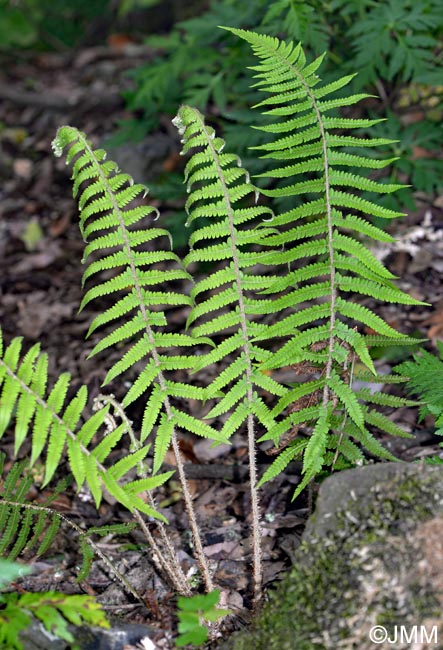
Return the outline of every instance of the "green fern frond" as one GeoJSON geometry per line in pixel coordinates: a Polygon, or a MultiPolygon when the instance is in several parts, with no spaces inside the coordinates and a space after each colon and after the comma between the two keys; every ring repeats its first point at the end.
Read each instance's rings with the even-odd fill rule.
{"type": "MultiPolygon", "coordinates": [[[[273,168],[259,176],[271,180],[272,186],[261,192],[270,197],[301,197],[301,204],[275,216],[271,226],[280,232],[268,234],[267,246],[282,246],[277,255],[275,250],[251,252],[244,262],[273,266],[294,265],[290,272],[262,289],[262,294],[272,295],[272,300],[261,303],[257,300],[246,303],[253,314],[274,314],[276,324],[256,326],[254,342],[262,344],[272,338],[283,338],[282,344],[258,364],[266,371],[311,363],[324,378],[318,421],[307,422],[314,430],[304,453],[305,480],[319,471],[323,462],[328,462],[330,445],[343,437],[336,437],[335,429],[345,413],[357,430],[364,431],[372,412],[365,407],[365,401],[371,402],[371,393],[363,391],[358,398],[350,383],[342,376],[353,354],[376,375],[368,347],[378,338],[365,336],[351,325],[372,329],[383,339],[400,342],[406,338],[369,309],[348,297],[357,294],[388,302],[415,305],[420,302],[400,291],[392,282],[393,276],[370,251],[362,237],[388,242],[392,237],[370,221],[374,217],[391,218],[402,216],[357,193],[387,194],[400,189],[400,185],[376,181],[347,170],[351,165],[375,171],[390,163],[354,153],[355,149],[387,145],[387,139],[361,137],[340,132],[372,127],[376,122],[338,116],[330,113],[338,108],[352,106],[366,96],[360,95],[333,97],[333,93],[346,87],[352,76],[322,86],[317,74],[321,61],[321,57],[308,65],[301,46],[280,41],[276,38],[239,29],[226,28],[250,44],[259,62],[254,68],[257,88],[269,95],[255,108],[261,108],[265,115],[274,116],[274,121],[257,127],[271,138],[255,148],[267,159],[277,161],[273,168]],[[325,407],[334,402],[336,414],[342,413],[336,422],[334,411],[326,415],[325,407]],[[308,263],[298,268],[298,259],[308,263]]],[[[283,404],[290,408],[290,392],[280,397],[276,410],[281,413],[283,404]]],[[[286,434],[289,418],[285,418],[286,425],[275,425],[270,431],[286,434]]],[[[346,449],[347,459],[358,456],[350,443],[346,449]]],[[[309,398],[308,392],[295,401],[309,398]]]]}
{"type": "MultiPolygon", "coordinates": [[[[49,508],[51,504],[67,487],[70,479],[65,479],[54,486],[50,496],[39,502],[34,509],[25,508],[28,492],[33,483],[33,478],[28,469],[28,464],[25,460],[13,464],[5,478],[0,480],[0,555],[12,561],[25,551],[32,551],[38,556],[43,554],[52,543],[59,529],[61,520],[57,513],[49,508]]],[[[0,477],[3,477],[5,454],[0,453],[0,477]]]]}
{"type": "MultiPolygon", "coordinates": [[[[107,372],[104,383],[109,383],[141,362],[146,364],[123,400],[124,408],[144,394],[148,394],[139,440],[133,445],[134,451],[103,473],[97,470],[97,464],[118,438],[118,429],[114,430],[109,439],[96,451],[97,457],[86,458],[81,477],[85,477],[96,502],[100,499],[102,484],[121,502],[150,515],[160,516],[133,491],[119,485],[118,481],[128,472],[141,464],[148,450],[145,440],[153,432],[157,432],[154,447],[154,469],[157,473],[171,441],[179,470],[182,464],[177,438],[178,428],[226,442],[226,438],[211,429],[207,424],[197,427],[192,417],[178,412],[172,405],[171,398],[182,397],[187,399],[204,398],[205,392],[182,382],[178,383],[165,375],[168,370],[188,370],[194,367],[194,356],[181,354],[180,349],[213,344],[205,335],[192,337],[169,331],[165,310],[172,306],[189,306],[193,303],[185,285],[192,277],[184,270],[178,257],[170,249],[172,244],[168,231],[147,225],[147,218],[159,216],[157,209],[142,205],[134,205],[134,201],[142,202],[148,191],[143,186],[134,184],[131,177],[120,173],[115,163],[104,162],[104,152],[94,150],[84,134],[70,127],[61,127],[54,142],[55,153],[59,155],[67,148],[67,162],[73,162],[74,196],[78,196],[80,212],[80,228],[87,243],[83,261],[89,263],[83,278],[85,282],[103,271],[114,273],[111,278],[100,281],[86,291],[80,308],[102,296],[112,296],[115,304],[93,320],[89,333],[104,325],[112,330],[92,349],[91,356],[125,342],[124,354],[107,372]],[[169,355],[169,348],[177,349],[178,355],[169,355]]],[[[210,586],[209,570],[201,550],[199,557],[206,584],[210,586]]],[[[191,520],[194,540],[198,544],[199,534],[195,521],[191,520]]],[[[191,498],[184,485],[188,513],[192,510],[191,498]]],[[[213,189],[207,185],[204,192],[211,196],[213,189]]]]}
{"type": "MultiPolygon", "coordinates": [[[[147,219],[159,217],[156,208],[143,205],[134,205],[134,201],[142,202],[147,192],[144,186],[133,183],[132,178],[120,172],[115,163],[105,161],[105,153],[101,150],[95,151],[83,132],[68,126],[59,129],[53,144],[55,154],[60,155],[67,148],[67,163],[73,163],[73,192],[79,203],[81,232],[88,241],[82,262],[87,263],[83,278],[83,284],[103,271],[113,271],[113,277],[98,282],[87,290],[81,304],[81,309],[92,301],[111,294],[116,303],[93,320],[88,334],[105,325],[113,329],[90,351],[92,356],[125,342],[131,344],[122,357],[107,373],[105,383],[110,382],[142,360],[152,361],[148,371],[142,374],[125,402],[127,404],[151,389],[158,382],[162,383],[163,363],[158,350],[163,347],[208,344],[207,340],[157,330],[167,325],[164,309],[170,306],[191,305],[191,300],[185,291],[168,290],[172,282],[188,282],[191,278],[183,268],[177,255],[170,250],[170,236],[166,230],[146,224],[147,219]],[[168,263],[165,269],[162,263],[168,263]]],[[[189,361],[186,357],[176,356],[176,369],[188,367],[189,361]]]]}
{"type": "Polygon", "coordinates": [[[296,402],[307,395],[311,395],[323,389],[325,382],[324,377],[310,382],[307,381],[295,386],[284,394],[278,401],[272,411],[273,415],[276,416],[280,414],[291,404],[296,402]]]}
{"type": "MultiPolygon", "coordinates": [[[[129,585],[113,564],[107,558],[107,556],[102,553],[94,538],[99,537],[121,535],[126,536],[137,525],[133,522],[121,524],[108,524],[90,528],[85,531],[79,531],[79,542],[82,559],[82,563],[76,578],[77,582],[81,582],[87,579],[90,572],[94,556],[98,555],[111,571],[121,582],[126,589],[129,585]]],[[[139,599],[138,593],[133,590],[129,590],[135,597],[139,599]]]]}
{"type": "MultiPolygon", "coordinates": [[[[377,298],[379,295],[379,286],[376,282],[369,280],[365,280],[348,276],[342,276],[338,272],[336,277],[339,288],[343,291],[348,291],[354,294],[360,294],[377,298]]],[[[384,287],[384,300],[387,302],[391,302],[399,304],[417,304],[417,300],[395,287],[384,287]]],[[[420,303],[424,305],[425,303],[420,303]]]]}
{"type": "MultiPolygon", "coordinates": [[[[383,446],[367,428],[359,429],[351,422],[349,420],[342,428],[343,433],[348,435],[361,445],[364,450],[376,458],[380,458],[394,462],[399,460],[383,446]]],[[[409,437],[409,435],[402,431],[402,437],[409,437]]],[[[366,418],[366,412],[365,414],[365,420],[366,418]]]]}
{"type": "MultiPolygon", "coordinates": [[[[71,470],[79,490],[86,481],[98,508],[101,501],[104,487],[120,502],[131,511],[137,509],[153,517],[164,518],[137,496],[129,497],[113,475],[116,465],[107,468],[104,464],[113,448],[126,433],[125,427],[120,426],[106,432],[99,443],[92,445],[93,439],[99,432],[106,420],[108,408],[103,407],[82,425],[81,421],[87,400],[87,389],[83,386],[68,402],[66,398],[70,381],[69,374],[61,374],[51,391],[47,389],[47,355],[39,355],[39,345],[34,346],[20,359],[22,340],[16,337],[3,352],[3,343],[0,335],[0,418],[2,425],[0,432],[1,437],[11,421],[15,419],[16,425],[15,447],[17,452],[25,437],[31,440],[30,465],[34,465],[38,458],[45,452],[45,475],[43,485],[47,485],[52,480],[66,448],[71,470]]],[[[140,460],[140,455],[145,456],[149,448],[145,446],[137,452],[128,454],[124,459],[126,473],[135,467],[140,460]]]]}
{"type": "MultiPolygon", "coordinates": [[[[260,297],[260,292],[268,290],[271,284],[277,280],[264,273],[250,272],[256,261],[250,252],[251,246],[264,248],[275,247],[274,238],[279,236],[272,222],[272,213],[269,208],[257,205],[257,190],[251,183],[248,172],[241,167],[241,161],[235,156],[224,152],[225,144],[205,122],[199,111],[183,105],[174,121],[182,136],[183,153],[191,151],[192,155],[186,166],[185,177],[190,195],[186,206],[190,221],[197,225],[190,242],[191,250],[185,260],[186,264],[203,261],[226,261],[225,269],[216,272],[209,280],[197,282],[192,293],[196,303],[191,310],[187,324],[192,327],[193,335],[218,337],[225,330],[234,330],[211,352],[199,359],[198,368],[223,358],[220,353],[229,354],[232,360],[207,388],[207,396],[218,401],[206,416],[212,419],[228,413],[221,431],[225,436],[231,435],[247,422],[249,444],[254,444],[254,422],[271,429],[275,423],[270,411],[257,397],[255,388],[263,385],[277,396],[286,392],[285,388],[272,380],[266,381],[255,372],[255,365],[268,356],[268,352],[253,344],[256,334],[253,317],[274,312],[276,308],[272,301],[260,297]],[[199,227],[202,216],[211,224],[199,227]],[[223,391],[223,397],[219,399],[219,391],[223,391]],[[271,225],[266,224],[271,215],[271,225]]],[[[293,304],[294,298],[290,295],[280,298],[282,309],[293,304]]],[[[318,286],[312,290],[316,295],[329,293],[325,285],[320,292],[318,286]]],[[[276,250],[269,253],[271,265],[275,264],[276,250]]]]}
{"type": "Polygon", "coordinates": [[[277,338],[290,336],[300,326],[326,318],[330,312],[330,308],[328,303],[314,305],[298,312],[285,317],[275,324],[260,327],[260,332],[255,334],[254,341],[268,340],[271,338],[277,338]]]}

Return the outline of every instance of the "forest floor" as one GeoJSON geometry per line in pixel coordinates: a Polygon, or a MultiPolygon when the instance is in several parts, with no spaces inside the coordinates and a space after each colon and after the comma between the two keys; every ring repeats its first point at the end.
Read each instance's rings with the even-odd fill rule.
{"type": "MultiPolygon", "coordinates": [[[[92,399],[99,394],[106,370],[103,358],[86,359],[94,341],[83,342],[94,312],[90,307],[77,314],[82,294],[81,286],[83,242],[77,226],[77,207],[71,195],[69,172],[63,160],[54,158],[50,145],[60,124],[71,124],[86,132],[96,145],[114,132],[116,120],[128,116],[119,92],[130,84],[125,72],[146,59],[146,51],[100,47],[69,54],[44,54],[11,62],[0,71],[0,321],[6,343],[14,336],[23,336],[28,347],[38,341],[49,356],[51,386],[61,372],[68,371],[73,377],[73,390],[85,383],[92,399]]],[[[229,592],[229,607],[240,612],[250,603],[248,529],[250,516],[246,464],[247,452],[245,435],[235,434],[232,446],[212,449],[205,439],[183,438],[182,444],[198,518],[204,532],[205,552],[216,567],[216,582],[229,592]]],[[[148,610],[128,599],[101,562],[95,562],[88,579],[78,584],[75,580],[80,555],[68,530],[63,529],[54,548],[42,559],[27,558],[37,571],[21,583],[29,591],[56,590],[68,593],[86,593],[96,595],[109,613],[132,622],[145,622],[156,629],[157,641],[176,630],[175,601],[172,591],[155,575],[142,537],[133,533],[130,545],[118,539],[101,540],[102,551],[110,553],[147,602],[148,610]]],[[[400,331],[430,339],[430,350],[443,335],[443,198],[420,202],[418,208],[394,225],[398,243],[383,260],[399,278],[399,287],[432,306],[420,308],[388,305],[375,307],[388,322],[400,331]]],[[[265,585],[270,585],[289,564],[308,515],[308,504],[305,497],[290,501],[299,478],[297,465],[287,471],[262,489],[261,505],[264,517],[264,547],[265,585]]],[[[130,520],[127,512],[106,498],[97,512],[88,495],[79,498],[72,489],[58,498],[55,507],[84,527],[130,520]]],[[[158,505],[169,521],[169,530],[186,571],[193,566],[187,522],[177,484],[173,480],[159,492],[158,505]]],[[[408,461],[439,452],[438,441],[426,428],[426,422],[417,427],[417,409],[399,409],[389,414],[401,427],[417,433],[415,440],[392,441],[389,448],[408,461]]],[[[158,139],[169,143],[150,153],[158,167],[166,169],[174,163],[179,146],[165,125],[158,139]]],[[[377,362],[382,373],[404,358],[404,350],[393,349],[377,362]]],[[[13,433],[2,438],[1,449],[12,463],[13,433]]],[[[257,456],[261,472],[271,461],[262,448],[257,456]]],[[[130,415],[136,426],[140,423],[141,407],[136,405],[130,415]]],[[[125,388],[114,384],[108,388],[119,398],[125,388]]],[[[167,214],[169,208],[153,197],[150,201],[167,214]]],[[[176,312],[177,328],[182,321],[182,313],[176,312]]],[[[40,494],[37,475],[34,496],[40,494]]]]}

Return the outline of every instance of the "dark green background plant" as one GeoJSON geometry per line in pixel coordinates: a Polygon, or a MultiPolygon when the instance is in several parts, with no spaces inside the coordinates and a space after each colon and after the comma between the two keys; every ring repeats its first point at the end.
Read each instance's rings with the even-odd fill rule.
{"type": "Polygon", "coordinates": [[[91,25],[91,21],[109,10],[112,0],[76,0],[70,3],[63,0],[19,0],[14,2],[10,0],[0,0],[0,52],[13,48],[34,48],[39,49],[71,47],[78,44],[84,37],[91,25]]]}
{"type": "Polygon", "coordinates": [[[428,351],[424,350],[414,355],[412,360],[406,361],[396,367],[394,370],[403,376],[408,378],[407,388],[410,393],[417,396],[421,400],[422,404],[420,408],[420,419],[423,420],[427,415],[431,415],[435,417],[436,434],[443,435],[443,343],[440,341],[437,342],[438,356],[428,351]]]}
{"type": "Polygon", "coordinates": [[[160,51],[155,60],[131,72],[136,87],[126,95],[128,107],[135,111],[136,118],[122,123],[119,136],[113,140],[140,139],[158,126],[158,118],[163,112],[172,116],[181,101],[207,111],[210,104],[215,121],[223,118],[224,133],[229,146],[238,151],[252,172],[256,171],[247,153],[247,146],[258,143],[260,136],[245,135],[244,124],[250,121],[249,106],[257,101],[258,94],[248,87],[245,65],[254,64],[248,48],[217,28],[221,24],[250,29],[302,42],[309,57],[329,50],[323,69],[323,79],[328,82],[357,69],[362,72],[351,82],[350,91],[365,91],[381,97],[383,103],[367,100],[359,110],[359,117],[376,117],[389,111],[389,120],[380,127],[383,137],[402,141],[401,145],[391,144],[392,157],[401,156],[389,169],[390,179],[410,183],[415,189],[404,189],[397,195],[386,198],[387,207],[414,206],[413,190],[431,195],[442,187],[443,160],[439,157],[440,128],[443,105],[441,36],[443,32],[443,14],[438,0],[382,0],[332,0],[325,2],[318,0],[255,0],[240,4],[234,0],[214,0],[207,11],[197,17],[178,23],[168,35],[149,35],[146,41],[160,51]],[[418,147],[428,152],[425,157],[418,147]]]}

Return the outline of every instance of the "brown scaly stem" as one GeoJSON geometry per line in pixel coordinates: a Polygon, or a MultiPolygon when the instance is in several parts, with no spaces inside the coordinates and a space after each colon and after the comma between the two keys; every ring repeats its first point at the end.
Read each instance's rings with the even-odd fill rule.
{"type": "MultiPolygon", "coordinates": [[[[153,552],[152,559],[157,569],[161,573],[165,573],[179,594],[189,597],[192,593],[185,575],[178,561],[177,555],[167,534],[164,524],[161,522],[155,522],[163,544],[163,549],[159,547],[140,513],[136,510],[133,514],[134,518],[140,526],[153,552]]],[[[126,426],[126,430],[131,441],[131,451],[136,451],[143,445],[137,438],[132,427],[132,424],[121,405],[112,394],[108,395],[99,394],[94,400],[94,407],[101,408],[107,403],[111,404],[118,416],[126,426]]],[[[140,461],[137,474],[141,478],[146,478],[148,475],[145,469],[144,463],[140,461]]],[[[149,504],[156,511],[156,504],[155,499],[151,491],[146,491],[149,504]]],[[[116,423],[112,423],[114,428],[116,423]]]]}

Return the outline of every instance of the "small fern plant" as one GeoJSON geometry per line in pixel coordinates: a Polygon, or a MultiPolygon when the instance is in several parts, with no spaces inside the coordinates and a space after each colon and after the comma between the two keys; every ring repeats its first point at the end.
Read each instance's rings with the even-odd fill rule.
{"type": "Polygon", "coordinates": [[[409,360],[402,363],[393,369],[408,380],[406,387],[407,391],[412,394],[417,396],[421,404],[419,412],[420,421],[431,414],[435,419],[436,435],[443,435],[443,342],[437,341],[438,356],[423,349],[419,354],[413,354],[413,360],[409,360]]]}
{"type": "Polygon", "coordinates": [[[109,303],[92,321],[88,335],[103,333],[89,356],[116,349],[121,356],[107,371],[105,386],[129,372],[133,380],[120,404],[110,395],[102,397],[97,412],[88,417],[86,388],[66,402],[69,378],[63,374],[50,392],[46,388],[46,359],[35,346],[20,361],[20,342],[15,339],[0,357],[1,435],[14,417],[16,453],[26,438],[31,440],[31,465],[45,453],[46,483],[52,479],[64,453],[78,487],[87,484],[99,506],[104,488],[132,513],[151,546],[153,560],[182,596],[192,594],[151,491],[168,480],[170,472],[160,472],[168,449],[172,446],[205,590],[212,593],[216,584],[203,547],[179,443],[182,432],[203,436],[217,443],[227,443],[235,432],[245,433],[249,452],[252,541],[254,563],[252,584],[255,603],[261,596],[262,572],[259,488],[299,457],[304,465],[295,497],[322,471],[364,463],[366,455],[394,459],[375,437],[376,430],[406,436],[377,406],[396,407],[414,402],[363,387],[365,382],[384,384],[403,380],[396,375],[378,376],[370,354],[370,347],[418,342],[396,331],[367,306],[373,300],[412,305],[423,304],[396,288],[392,274],[373,256],[368,241],[391,242],[393,237],[371,221],[372,217],[390,220],[401,215],[359,195],[359,191],[379,195],[393,192],[401,186],[370,180],[364,172],[376,173],[392,161],[371,158],[364,150],[388,144],[390,140],[361,138],[357,132],[379,122],[338,117],[335,109],[352,106],[367,96],[344,94],[352,75],[322,86],[317,73],[323,57],[307,63],[301,46],[240,29],[229,30],[249,43],[257,59],[255,87],[267,94],[258,107],[269,122],[259,127],[269,139],[257,149],[270,168],[256,181],[267,185],[260,191],[235,153],[224,151],[225,144],[196,108],[182,105],[174,122],[182,136],[183,154],[188,156],[184,174],[189,195],[186,205],[191,232],[188,252],[182,261],[171,249],[169,233],[155,224],[158,212],[144,202],[147,190],[118,169],[101,148],[96,151],[83,133],[69,125],[59,129],[53,147],[57,156],[67,149],[67,162],[72,164],[73,191],[80,207],[80,230],[86,243],[83,278],[86,290],[81,306],[109,303]],[[263,476],[258,476],[256,464],[257,442],[272,441],[274,460],[263,476]],[[126,412],[136,400],[144,400],[142,424],[135,432],[126,412]],[[187,311],[187,321],[179,332],[169,315],[178,307],[187,311]],[[128,439],[128,452],[116,463],[110,463],[111,450],[128,439]],[[301,197],[304,201],[283,212],[278,210],[279,198],[301,197]],[[200,401],[204,418],[196,418],[187,406],[200,401]],[[198,272],[201,265],[210,263],[212,270],[205,278],[198,272]],[[359,168],[362,174],[350,174],[348,167],[359,168]],[[287,368],[292,371],[293,381],[287,382],[287,368]],[[151,533],[155,521],[160,535],[151,533]],[[147,465],[148,451],[152,457],[152,467],[147,465]]]}

